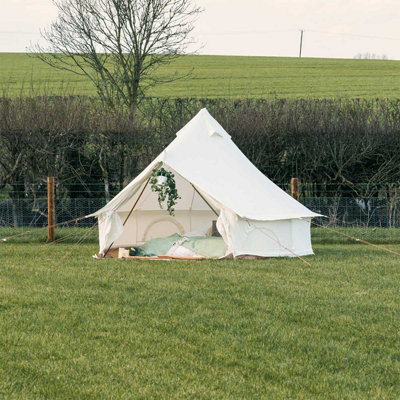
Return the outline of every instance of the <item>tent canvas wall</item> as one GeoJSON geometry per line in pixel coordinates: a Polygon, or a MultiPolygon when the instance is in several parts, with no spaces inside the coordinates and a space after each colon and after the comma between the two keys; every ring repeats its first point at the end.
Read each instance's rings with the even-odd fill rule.
{"type": "Polygon", "coordinates": [[[310,235],[310,219],[319,216],[302,205],[273,183],[250,162],[233,142],[230,136],[223,128],[204,108],[186,125],[178,132],[174,141],[137,177],[104,207],[92,215],[99,218],[99,231],[100,253],[104,254],[110,248],[126,247],[138,245],[152,238],[167,236],[173,233],[184,234],[211,226],[212,220],[217,220],[217,227],[226,244],[229,252],[236,256],[242,255],[269,256],[288,256],[313,254],[310,235]],[[171,171],[175,174],[178,193],[181,198],[177,203],[173,217],[159,207],[156,193],[152,192],[148,181],[153,170],[161,166],[171,171]]]}

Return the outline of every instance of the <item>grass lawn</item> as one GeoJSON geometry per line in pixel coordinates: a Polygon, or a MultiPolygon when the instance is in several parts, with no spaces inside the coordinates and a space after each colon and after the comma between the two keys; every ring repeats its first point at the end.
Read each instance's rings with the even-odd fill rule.
{"type": "MultiPolygon", "coordinates": [[[[296,259],[275,259],[254,261],[148,262],[91,259],[98,246],[90,242],[73,248],[69,243],[40,247],[37,243],[14,242],[0,244],[0,398],[15,399],[111,399],[144,398],[243,399],[400,399],[400,258],[359,244],[315,244],[315,257],[308,257],[311,267],[296,259]],[[68,258],[62,259],[72,247],[74,252],[68,258]]],[[[388,248],[399,251],[400,245],[386,244],[388,248]]]]}
{"type": "MultiPolygon", "coordinates": [[[[400,97],[400,61],[300,58],[267,57],[208,56],[183,56],[171,65],[162,68],[158,73],[169,76],[177,71],[182,75],[192,71],[190,78],[159,86],[147,95],[162,97],[234,97],[267,97],[276,96],[286,98],[315,98],[356,97],[365,98],[388,97],[400,97]]],[[[56,70],[37,60],[20,53],[0,53],[0,90],[10,96],[33,94],[71,94],[94,95],[95,91],[89,81],[74,74],[56,70]]]]}

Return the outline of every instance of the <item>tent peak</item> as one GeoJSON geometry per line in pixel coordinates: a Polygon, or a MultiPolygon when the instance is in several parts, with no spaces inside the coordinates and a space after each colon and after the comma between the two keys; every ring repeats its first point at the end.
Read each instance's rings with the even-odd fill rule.
{"type": "Polygon", "coordinates": [[[225,130],[211,115],[206,108],[203,108],[179,131],[177,132],[176,136],[178,137],[183,134],[187,135],[188,134],[190,135],[196,132],[200,133],[205,132],[211,137],[215,136],[223,138],[230,139],[231,137],[225,130]]]}

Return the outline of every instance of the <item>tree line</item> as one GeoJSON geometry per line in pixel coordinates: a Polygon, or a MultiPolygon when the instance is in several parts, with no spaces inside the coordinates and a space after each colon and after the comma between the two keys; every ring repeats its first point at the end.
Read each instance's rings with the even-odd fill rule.
{"type": "Polygon", "coordinates": [[[85,97],[48,97],[0,99],[0,189],[15,197],[39,196],[45,192],[46,176],[55,176],[57,181],[57,196],[62,197],[95,197],[101,195],[108,200],[132,179],[174,139],[175,133],[189,121],[201,108],[206,107],[231,135],[232,139],[250,160],[266,175],[275,182],[285,184],[293,177],[298,177],[303,184],[303,190],[311,190],[317,195],[327,190],[340,191],[345,189],[358,197],[366,199],[383,194],[387,196],[400,185],[400,99],[352,99],[348,100],[284,99],[170,99],[147,98],[143,100],[138,110],[133,114],[126,107],[112,107],[85,97]]]}

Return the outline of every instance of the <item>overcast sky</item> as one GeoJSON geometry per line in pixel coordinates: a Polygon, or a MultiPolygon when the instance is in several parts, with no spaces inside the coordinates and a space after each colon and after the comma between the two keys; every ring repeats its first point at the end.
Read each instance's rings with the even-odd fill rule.
{"type": "MultiPolygon", "coordinates": [[[[206,54],[269,56],[297,56],[299,50],[300,30],[304,29],[303,50],[303,57],[321,57],[352,58],[359,53],[384,54],[391,59],[400,59],[400,0],[197,0],[197,4],[204,8],[204,12],[199,16],[194,34],[200,44],[205,45],[199,53],[206,54]]],[[[31,41],[35,42],[40,38],[39,29],[48,26],[56,17],[56,11],[50,0],[0,0],[0,52],[24,52],[31,41]]]]}

